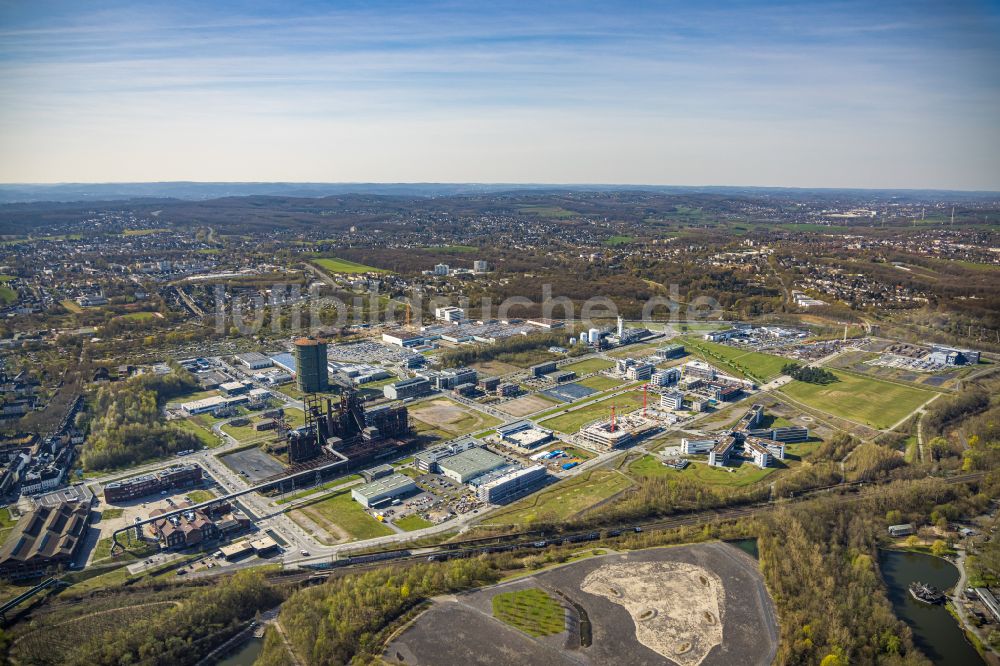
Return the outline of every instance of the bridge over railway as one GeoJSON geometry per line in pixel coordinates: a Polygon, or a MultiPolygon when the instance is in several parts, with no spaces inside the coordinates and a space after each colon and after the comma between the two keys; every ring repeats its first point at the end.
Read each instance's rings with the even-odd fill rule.
{"type": "Polygon", "coordinates": [[[323,473],[347,465],[350,459],[335,450],[331,450],[331,453],[324,456],[319,460],[297,466],[290,471],[268,478],[253,486],[199,503],[180,508],[141,520],[113,532],[111,554],[116,554],[122,550],[126,550],[127,546],[119,541],[119,537],[124,534],[129,542],[133,532],[141,533],[142,528],[147,525],[189,512],[209,508],[214,505],[230,502],[240,497],[257,492],[261,493],[276,489],[285,491],[290,484],[293,489],[297,480],[311,479],[319,481],[323,473]]]}

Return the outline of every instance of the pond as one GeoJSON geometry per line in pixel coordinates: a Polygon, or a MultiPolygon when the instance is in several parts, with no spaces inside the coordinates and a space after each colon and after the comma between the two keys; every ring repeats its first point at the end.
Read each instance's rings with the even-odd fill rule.
{"type": "Polygon", "coordinates": [[[930,605],[915,600],[907,589],[911,582],[918,581],[932,585],[943,591],[950,591],[959,580],[959,570],[951,563],[941,558],[919,553],[885,550],[880,553],[880,566],[895,614],[912,629],[915,644],[934,664],[977,665],[985,663],[977,651],[966,639],[957,621],[943,605],[930,605]]]}
{"type": "Polygon", "coordinates": [[[263,647],[263,639],[252,637],[239,645],[233,652],[232,652],[216,662],[216,666],[251,666],[260,655],[263,647]]]}
{"type": "Polygon", "coordinates": [[[759,553],[756,538],[747,538],[728,541],[725,542],[743,551],[755,559],[759,559],[759,553]]]}

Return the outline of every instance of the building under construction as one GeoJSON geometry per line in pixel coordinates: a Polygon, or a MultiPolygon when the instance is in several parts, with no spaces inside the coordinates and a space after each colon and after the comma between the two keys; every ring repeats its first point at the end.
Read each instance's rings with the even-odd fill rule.
{"type": "Polygon", "coordinates": [[[354,390],[346,390],[337,398],[321,398],[317,396],[306,396],[304,401],[305,413],[305,424],[288,432],[288,452],[290,465],[304,465],[324,456],[347,457],[349,468],[354,469],[401,454],[415,446],[416,441],[410,432],[407,407],[387,405],[366,409],[359,395],[354,390]]]}
{"type": "Polygon", "coordinates": [[[643,415],[638,411],[627,415],[619,416],[612,415],[610,419],[597,421],[581,429],[578,434],[578,438],[583,442],[595,447],[608,450],[627,447],[643,437],[648,436],[660,427],[658,422],[643,415]]]}

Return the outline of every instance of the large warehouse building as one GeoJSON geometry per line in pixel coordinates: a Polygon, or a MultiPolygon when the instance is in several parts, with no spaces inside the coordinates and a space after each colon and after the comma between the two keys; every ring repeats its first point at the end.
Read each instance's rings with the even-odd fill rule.
{"type": "Polygon", "coordinates": [[[402,474],[392,474],[375,480],[371,482],[352,489],[352,498],[367,508],[372,508],[399,498],[407,496],[416,492],[418,488],[412,478],[402,474]]]}
{"type": "Polygon", "coordinates": [[[440,460],[438,464],[442,474],[460,483],[466,483],[477,477],[510,464],[506,459],[483,448],[476,447],[440,460]]]}

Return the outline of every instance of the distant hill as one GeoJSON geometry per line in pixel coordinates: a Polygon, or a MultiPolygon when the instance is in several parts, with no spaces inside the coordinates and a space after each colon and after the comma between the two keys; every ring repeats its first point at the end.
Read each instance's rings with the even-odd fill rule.
{"type": "Polygon", "coordinates": [[[39,184],[0,184],[0,204],[42,202],[116,201],[138,199],[173,199],[199,201],[229,197],[265,196],[314,198],[351,194],[413,197],[431,197],[485,194],[504,192],[584,192],[643,191],[664,194],[683,194],[708,193],[720,195],[765,196],[769,194],[828,196],[839,194],[864,194],[871,198],[885,198],[906,199],[910,197],[946,196],[951,200],[970,200],[995,199],[999,194],[995,192],[958,192],[942,190],[895,190],[817,189],[722,186],[677,186],[585,184],[575,185],[553,184],[455,183],[317,183],[193,182],[166,182],[85,184],[81,183],[39,184]]]}

